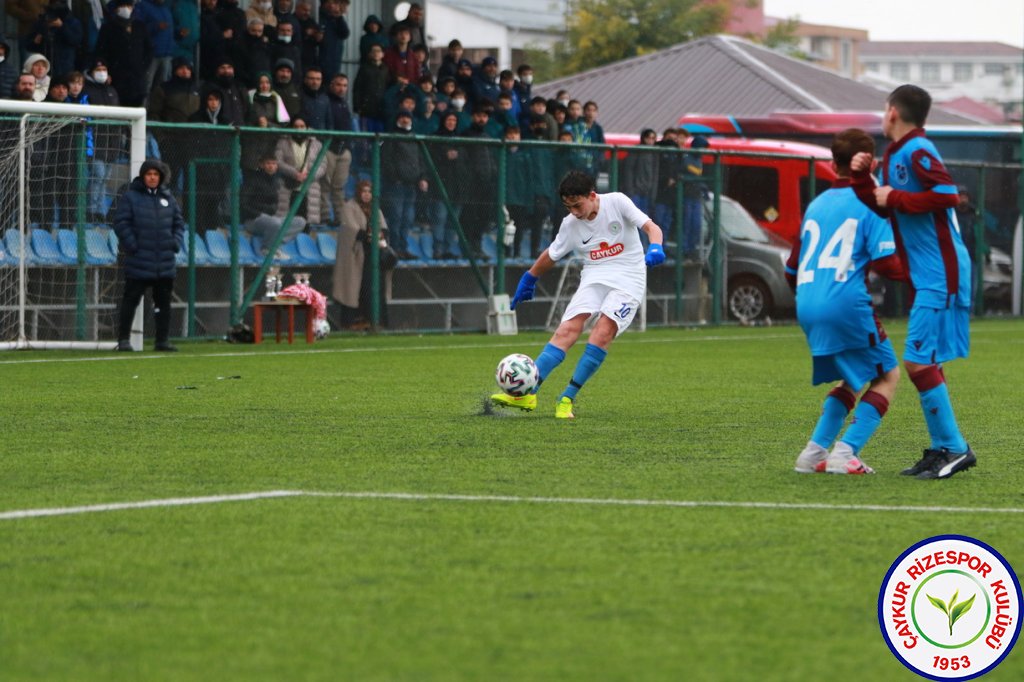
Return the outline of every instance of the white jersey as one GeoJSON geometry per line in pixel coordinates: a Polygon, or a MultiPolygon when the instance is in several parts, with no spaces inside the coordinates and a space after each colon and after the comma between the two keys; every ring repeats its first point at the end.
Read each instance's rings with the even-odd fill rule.
{"type": "Polygon", "coordinates": [[[584,259],[580,287],[596,282],[628,293],[642,301],[646,291],[646,273],[645,254],[638,229],[650,220],[627,196],[621,193],[599,194],[599,211],[592,221],[579,219],[570,214],[564,218],[555,239],[548,248],[548,255],[556,262],[575,250],[584,259]]]}

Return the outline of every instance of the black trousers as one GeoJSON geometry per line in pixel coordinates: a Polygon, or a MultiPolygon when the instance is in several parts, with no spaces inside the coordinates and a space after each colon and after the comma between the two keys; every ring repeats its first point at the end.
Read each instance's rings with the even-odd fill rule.
{"type": "Polygon", "coordinates": [[[171,315],[171,300],[174,282],[174,278],[145,280],[126,277],[123,296],[121,301],[119,325],[119,341],[126,341],[130,339],[132,328],[132,324],[136,309],[141,302],[147,288],[152,288],[152,293],[156,326],[156,343],[166,343],[169,338],[171,315]]]}

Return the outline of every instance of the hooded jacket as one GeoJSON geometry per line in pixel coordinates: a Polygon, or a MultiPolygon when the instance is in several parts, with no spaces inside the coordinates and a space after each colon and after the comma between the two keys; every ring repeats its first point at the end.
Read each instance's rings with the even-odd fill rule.
{"type": "Polygon", "coordinates": [[[180,207],[165,184],[169,174],[167,167],[161,161],[150,159],[142,164],[139,174],[118,201],[114,221],[114,229],[118,237],[120,246],[125,255],[124,270],[126,278],[143,280],[164,279],[173,279],[176,269],[175,254],[183,248],[185,225],[180,207]],[[146,187],[142,178],[149,169],[159,170],[162,183],[153,191],[146,187]]]}
{"type": "Polygon", "coordinates": [[[27,74],[32,73],[32,66],[37,62],[45,62],[47,66],[47,72],[44,77],[36,79],[35,90],[33,97],[33,101],[43,101],[46,97],[48,93],[50,81],[50,70],[51,66],[49,61],[43,54],[30,54],[23,63],[22,73],[27,74]]]}

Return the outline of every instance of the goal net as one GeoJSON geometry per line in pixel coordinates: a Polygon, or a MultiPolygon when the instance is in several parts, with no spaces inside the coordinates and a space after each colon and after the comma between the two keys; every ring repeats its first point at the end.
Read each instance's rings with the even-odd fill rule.
{"type": "Polygon", "coordinates": [[[116,263],[116,243],[108,216],[110,205],[122,187],[139,169],[145,154],[145,109],[0,100],[0,349],[29,348],[110,348],[117,336],[117,308],[121,290],[116,263]]]}

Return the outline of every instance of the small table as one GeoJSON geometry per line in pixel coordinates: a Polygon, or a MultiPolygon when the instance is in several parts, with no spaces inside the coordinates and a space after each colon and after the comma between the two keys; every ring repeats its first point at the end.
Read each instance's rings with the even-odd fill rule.
{"type": "Polygon", "coordinates": [[[276,342],[280,344],[282,335],[281,322],[281,311],[287,310],[287,336],[289,344],[293,344],[295,324],[295,309],[305,310],[306,332],[306,342],[310,344],[314,342],[314,310],[312,305],[300,300],[289,298],[279,298],[274,300],[258,301],[252,303],[254,318],[253,330],[254,334],[254,343],[258,344],[262,342],[263,332],[262,319],[264,309],[274,310],[275,316],[276,342]]]}

